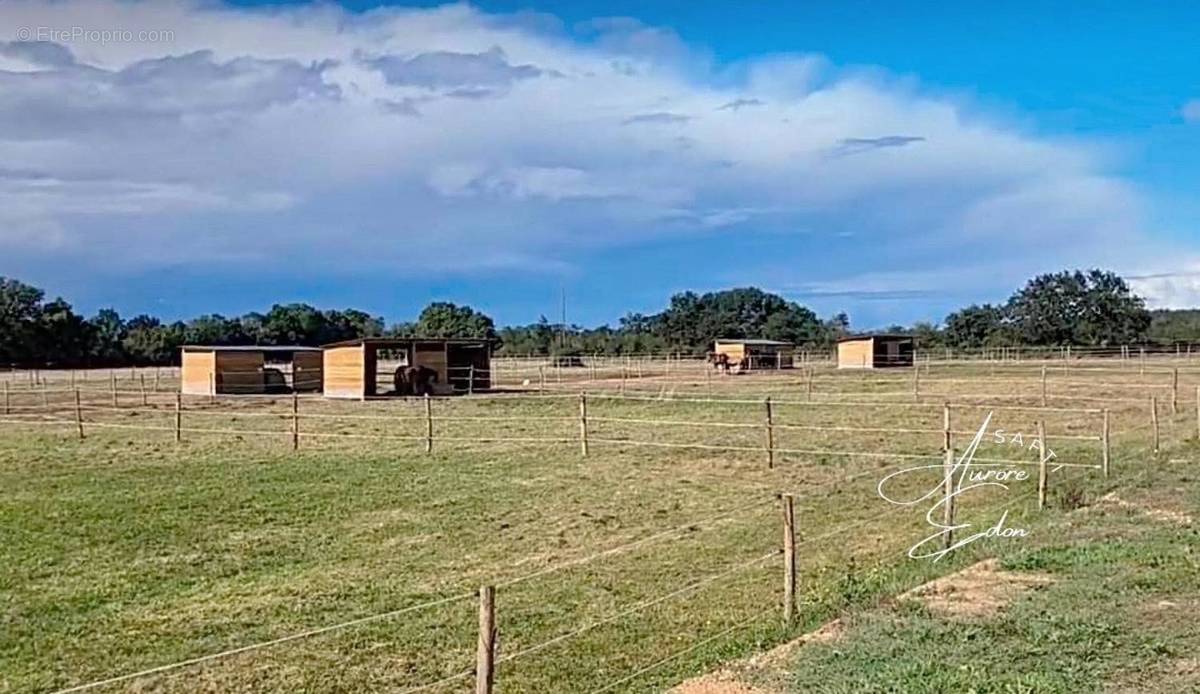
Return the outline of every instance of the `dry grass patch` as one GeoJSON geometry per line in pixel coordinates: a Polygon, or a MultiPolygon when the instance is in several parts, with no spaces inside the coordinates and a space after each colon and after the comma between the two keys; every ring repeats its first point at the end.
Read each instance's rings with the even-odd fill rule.
{"type": "Polygon", "coordinates": [[[979,562],[956,573],[927,583],[901,595],[900,599],[917,599],[932,612],[950,617],[969,618],[994,616],[1024,592],[1048,585],[1054,581],[1048,575],[1012,572],[1000,569],[998,560],[993,558],[979,562]]]}

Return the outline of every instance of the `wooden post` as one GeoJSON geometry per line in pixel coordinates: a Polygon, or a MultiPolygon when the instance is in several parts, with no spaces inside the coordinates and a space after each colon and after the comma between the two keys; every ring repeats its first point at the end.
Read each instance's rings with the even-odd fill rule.
{"type": "Polygon", "coordinates": [[[177,391],[176,393],[175,406],[175,428],[174,432],[175,442],[178,443],[181,441],[182,409],[182,393],[177,391]]]}
{"type": "Polygon", "coordinates": [[[298,394],[293,390],[292,405],[292,432],[292,447],[293,451],[298,450],[299,442],[299,427],[298,394]]]}
{"type": "Polygon", "coordinates": [[[952,450],[951,417],[950,403],[946,402],[943,408],[943,451],[948,451],[952,450]]]}
{"type": "Polygon", "coordinates": [[[589,452],[588,437],[587,414],[587,407],[586,394],[581,392],[579,398],[579,424],[581,451],[582,456],[587,457],[589,452]]]}
{"type": "Polygon", "coordinates": [[[1173,367],[1172,372],[1172,399],[1171,401],[1172,415],[1178,415],[1179,382],[1179,376],[1178,367],[1173,367]]]}
{"type": "Polygon", "coordinates": [[[76,373],[74,369],[69,370],[70,385],[71,389],[76,387],[76,373]]]}
{"type": "Polygon", "coordinates": [[[1197,424],[1197,435],[1199,441],[1200,439],[1200,386],[1198,384],[1196,394],[1196,402],[1197,424]]]}
{"type": "Polygon", "coordinates": [[[1102,471],[1105,478],[1109,478],[1110,460],[1110,413],[1108,409],[1104,409],[1103,413],[1101,438],[1102,440],[1102,471]]]}
{"type": "Polygon", "coordinates": [[[8,416],[11,412],[11,401],[9,380],[5,380],[3,389],[4,397],[4,414],[8,416]]]}
{"type": "Polygon", "coordinates": [[[1146,358],[1145,347],[1140,347],[1140,375],[1145,375],[1145,362],[1146,358]]]}
{"type": "Polygon", "coordinates": [[[814,367],[810,366],[807,371],[806,393],[806,397],[809,401],[812,399],[814,382],[814,367]]]}
{"type": "Polygon", "coordinates": [[[41,385],[41,391],[43,410],[49,411],[49,405],[48,390],[44,381],[41,385]]]}
{"type": "Polygon", "coordinates": [[[545,389],[545,372],[544,365],[539,365],[538,369],[539,375],[539,393],[543,393],[545,389]]]}
{"type": "Polygon", "coordinates": [[[112,407],[118,407],[118,400],[115,371],[110,371],[110,380],[111,402],[112,407]]]}
{"type": "Polygon", "coordinates": [[[1150,399],[1150,412],[1152,431],[1153,454],[1157,455],[1160,447],[1159,426],[1156,397],[1152,396],[1150,399]]]}
{"type": "Polygon", "coordinates": [[[495,617],[495,588],[491,586],[481,586],[479,593],[480,602],[479,613],[479,626],[477,646],[477,656],[475,676],[475,694],[492,694],[493,690],[497,631],[495,617]]]}
{"type": "MultiPolygon", "coordinates": [[[[944,453],[943,486],[944,499],[943,512],[943,525],[951,527],[954,523],[955,510],[954,497],[954,482],[953,471],[955,463],[955,454],[952,446],[947,445],[944,453]]],[[[944,534],[943,548],[948,549],[953,545],[953,532],[947,529],[944,534]]]]}
{"type": "Polygon", "coordinates": [[[1041,368],[1041,407],[1047,407],[1047,368],[1044,364],[1041,368]]]}
{"type": "Polygon", "coordinates": [[[426,426],[425,449],[425,453],[431,453],[433,449],[433,436],[434,430],[432,414],[432,404],[430,396],[427,391],[424,396],[426,426]]]}
{"type": "Polygon", "coordinates": [[[771,399],[769,396],[764,399],[765,411],[765,439],[766,453],[768,468],[773,468],[774,460],[774,441],[773,418],[773,408],[771,399]]]}
{"type": "Polygon", "coordinates": [[[210,372],[208,376],[209,380],[209,388],[210,402],[215,402],[216,398],[215,374],[210,372]]]}
{"type": "Polygon", "coordinates": [[[623,395],[626,391],[626,384],[628,368],[627,369],[627,363],[622,365],[621,377],[620,388],[620,393],[623,395]]]}
{"type": "Polygon", "coordinates": [[[79,389],[75,387],[74,392],[74,396],[75,412],[78,436],[81,441],[85,438],[83,425],[81,401],[79,389]]]}
{"type": "Polygon", "coordinates": [[[914,402],[920,402],[920,392],[919,388],[920,378],[920,365],[914,362],[914,367],[912,383],[913,391],[913,398],[914,402]]]}
{"type": "Polygon", "coordinates": [[[1048,471],[1047,466],[1048,460],[1046,448],[1046,439],[1045,434],[1044,421],[1040,420],[1037,423],[1037,430],[1039,446],[1038,500],[1038,506],[1039,510],[1044,509],[1046,502],[1046,495],[1048,484],[1048,471]]]}
{"type": "Polygon", "coordinates": [[[140,378],[141,404],[144,407],[148,405],[145,374],[139,374],[140,378]]]}
{"type": "Polygon", "coordinates": [[[474,392],[475,372],[475,368],[473,364],[468,367],[468,376],[467,393],[471,396],[474,392]]]}
{"type": "Polygon", "coordinates": [[[784,622],[789,625],[793,622],[795,615],[796,559],[795,555],[796,543],[794,505],[794,497],[790,494],[781,495],[783,519],[784,592],[784,622]]]}

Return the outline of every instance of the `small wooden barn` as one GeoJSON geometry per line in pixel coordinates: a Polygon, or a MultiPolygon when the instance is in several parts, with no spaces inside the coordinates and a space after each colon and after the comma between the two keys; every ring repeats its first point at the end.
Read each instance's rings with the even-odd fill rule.
{"type": "Polygon", "coordinates": [[[741,365],[741,370],[768,370],[793,368],[794,345],[786,342],[762,339],[721,339],[714,342],[713,353],[718,354],[725,354],[733,366],[741,365]]]}
{"type": "Polygon", "coordinates": [[[394,377],[396,369],[408,366],[424,366],[437,372],[437,381],[433,388],[435,393],[448,395],[453,393],[476,392],[490,388],[491,341],[484,339],[446,338],[371,338],[352,339],[323,346],[324,395],[333,398],[361,398],[394,394],[394,377]]]}
{"type": "Polygon", "coordinates": [[[322,382],[322,358],[320,348],[299,346],[216,346],[190,345],[181,347],[181,393],[194,395],[311,392],[320,391],[322,382]]]}
{"type": "Polygon", "coordinates": [[[912,336],[891,334],[869,334],[843,337],[837,342],[837,368],[871,368],[910,367],[914,365],[915,343],[912,336]]]}

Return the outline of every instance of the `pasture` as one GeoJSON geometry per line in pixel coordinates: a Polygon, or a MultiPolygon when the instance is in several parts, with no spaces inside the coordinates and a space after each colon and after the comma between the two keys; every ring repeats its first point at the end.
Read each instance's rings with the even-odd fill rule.
{"type": "Polygon", "coordinates": [[[918,493],[939,483],[946,432],[959,454],[990,413],[990,426],[975,459],[980,465],[1034,472],[1009,490],[985,489],[960,501],[958,518],[992,519],[1000,508],[1035,539],[1065,512],[1149,474],[1197,432],[1200,364],[1167,355],[1145,360],[1093,358],[923,362],[917,369],[839,372],[818,361],[795,370],[720,377],[696,362],[654,359],[569,367],[519,360],[494,363],[497,391],[453,398],[336,401],[315,397],[176,397],[170,371],[8,374],[0,436],[0,601],[0,690],[51,691],[113,679],[94,691],[465,691],[473,688],[479,586],[496,586],[497,689],[536,692],[654,691],[800,634],[853,606],[867,605],[984,556],[1010,551],[1021,539],[979,541],[937,562],[907,560],[907,548],[930,533],[924,506],[890,506],[876,494],[880,478],[903,468],[929,466],[898,481],[897,492],[918,493]],[[781,493],[795,496],[798,618],[784,623],[781,493]],[[1038,423],[1054,456],[1045,510],[1037,509],[1038,423]]]}

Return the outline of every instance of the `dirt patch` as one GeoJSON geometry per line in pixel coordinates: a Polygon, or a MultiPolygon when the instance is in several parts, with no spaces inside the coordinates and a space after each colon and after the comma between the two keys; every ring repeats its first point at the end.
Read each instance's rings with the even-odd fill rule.
{"type": "Polygon", "coordinates": [[[1183,526],[1191,525],[1194,521],[1192,516],[1183,512],[1169,509],[1153,507],[1145,504],[1136,503],[1125,500],[1113,493],[1109,493],[1099,499],[1099,504],[1137,511],[1157,521],[1183,526]]]}
{"type": "Polygon", "coordinates": [[[953,617],[984,617],[996,614],[1023,593],[1052,583],[1053,579],[1046,575],[1005,571],[999,568],[999,561],[995,559],[986,559],[956,573],[927,583],[901,595],[900,599],[914,599],[920,601],[933,612],[953,617]]]}
{"type": "Polygon", "coordinates": [[[731,665],[721,670],[688,680],[670,690],[671,694],[777,694],[777,689],[747,685],[744,679],[767,680],[763,675],[783,674],[781,667],[786,664],[788,656],[797,649],[807,644],[828,642],[838,639],[845,631],[844,621],[836,619],[815,630],[740,663],[731,665]]]}

